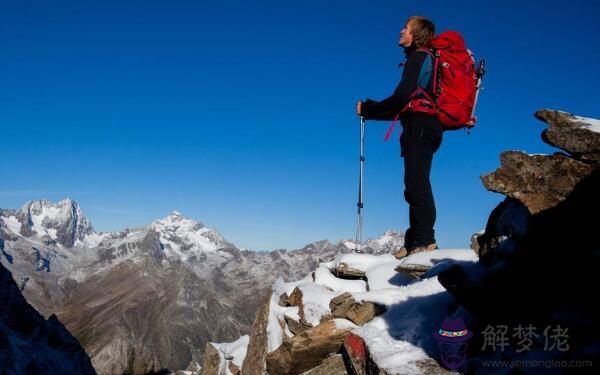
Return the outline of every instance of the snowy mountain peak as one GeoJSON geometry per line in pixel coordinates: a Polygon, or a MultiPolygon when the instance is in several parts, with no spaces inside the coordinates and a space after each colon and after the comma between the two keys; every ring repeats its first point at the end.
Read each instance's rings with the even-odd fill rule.
{"type": "MultiPolygon", "coordinates": [[[[371,249],[375,253],[388,253],[397,249],[404,245],[404,235],[402,232],[394,230],[387,230],[383,235],[378,238],[369,238],[364,245],[366,247],[371,249]]],[[[356,244],[355,240],[341,240],[340,243],[350,249],[356,249],[356,244]]]]}
{"type": "Polygon", "coordinates": [[[184,218],[182,214],[178,211],[174,210],[172,210],[168,217],[175,219],[182,219],[184,218]]]}
{"type": "Polygon", "coordinates": [[[218,232],[205,226],[199,222],[185,217],[177,211],[172,211],[167,217],[152,222],[150,226],[154,231],[158,233],[160,241],[164,247],[167,255],[174,256],[185,260],[192,256],[208,252],[210,253],[215,252],[219,249],[230,245],[218,232]]]}
{"type": "Polygon", "coordinates": [[[91,223],[83,214],[77,202],[67,197],[55,204],[46,199],[29,201],[23,206],[18,214],[20,221],[23,226],[20,231],[27,235],[35,235],[52,240],[66,247],[72,247],[75,241],[83,239],[85,235],[93,231],[91,223]]]}

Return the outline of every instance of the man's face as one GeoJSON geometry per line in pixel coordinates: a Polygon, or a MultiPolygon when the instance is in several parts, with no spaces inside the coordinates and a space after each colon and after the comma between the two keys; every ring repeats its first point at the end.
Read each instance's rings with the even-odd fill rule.
{"type": "Polygon", "coordinates": [[[412,44],[413,38],[411,30],[411,26],[410,22],[405,25],[405,26],[400,32],[400,36],[399,45],[403,46],[404,47],[408,47],[412,44]]]}

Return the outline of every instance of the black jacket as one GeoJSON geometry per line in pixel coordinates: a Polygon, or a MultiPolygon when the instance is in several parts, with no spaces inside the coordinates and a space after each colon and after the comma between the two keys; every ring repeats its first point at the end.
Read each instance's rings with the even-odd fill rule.
{"type": "MultiPolygon", "coordinates": [[[[417,83],[423,63],[429,54],[423,51],[416,51],[409,49],[405,49],[407,60],[404,67],[401,80],[391,96],[380,101],[369,99],[363,102],[361,109],[361,114],[365,119],[376,120],[393,120],[394,118],[408,102],[411,94],[417,89],[417,83]]],[[[425,88],[430,95],[433,95],[433,80],[430,78],[425,88]]],[[[430,77],[434,76],[431,73],[430,77]]]]}

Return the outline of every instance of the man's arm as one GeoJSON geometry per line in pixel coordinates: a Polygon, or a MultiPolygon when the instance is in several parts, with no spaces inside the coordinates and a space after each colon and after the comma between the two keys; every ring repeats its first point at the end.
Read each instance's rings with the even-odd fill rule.
{"type": "Polygon", "coordinates": [[[395,89],[393,94],[387,98],[380,101],[376,101],[369,99],[362,103],[361,108],[361,114],[365,119],[380,120],[392,120],[408,102],[411,95],[417,87],[417,83],[422,64],[427,56],[425,52],[416,51],[409,56],[403,72],[401,81],[395,89]]]}

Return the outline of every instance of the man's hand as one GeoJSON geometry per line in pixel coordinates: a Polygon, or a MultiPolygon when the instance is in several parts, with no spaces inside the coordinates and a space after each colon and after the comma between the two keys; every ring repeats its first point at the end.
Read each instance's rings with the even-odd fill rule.
{"type": "Polygon", "coordinates": [[[362,116],[361,112],[362,108],[362,101],[358,101],[356,107],[356,111],[358,116],[362,116]]]}

